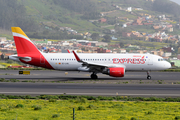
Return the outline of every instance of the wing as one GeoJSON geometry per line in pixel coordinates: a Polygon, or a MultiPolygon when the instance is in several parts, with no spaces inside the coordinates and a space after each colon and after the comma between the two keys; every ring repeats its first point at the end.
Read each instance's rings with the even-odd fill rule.
{"type": "Polygon", "coordinates": [[[92,62],[84,61],[81,59],[79,57],[76,53],[76,52],[73,51],[73,53],[75,57],[78,62],[82,63],[82,67],[86,67],[90,69],[89,70],[90,72],[97,71],[102,72],[104,69],[109,68],[121,67],[126,68],[123,64],[117,64],[119,65],[115,64],[103,64],[92,62]]]}

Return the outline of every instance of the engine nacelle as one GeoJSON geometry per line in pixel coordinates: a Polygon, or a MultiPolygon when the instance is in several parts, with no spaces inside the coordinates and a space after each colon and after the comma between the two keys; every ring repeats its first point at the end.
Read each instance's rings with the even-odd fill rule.
{"type": "Polygon", "coordinates": [[[121,67],[116,67],[114,68],[108,68],[105,72],[104,70],[103,74],[106,74],[113,77],[124,77],[125,73],[125,68],[121,67]]]}

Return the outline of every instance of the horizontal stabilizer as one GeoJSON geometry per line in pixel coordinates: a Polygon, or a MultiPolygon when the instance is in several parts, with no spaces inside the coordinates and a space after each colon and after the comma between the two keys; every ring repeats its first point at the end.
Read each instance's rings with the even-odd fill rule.
{"type": "Polygon", "coordinates": [[[23,57],[15,55],[10,55],[9,58],[10,59],[18,61],[20,60],[27,61],[25,62],[31,61],[31,57],[23,57]]]}

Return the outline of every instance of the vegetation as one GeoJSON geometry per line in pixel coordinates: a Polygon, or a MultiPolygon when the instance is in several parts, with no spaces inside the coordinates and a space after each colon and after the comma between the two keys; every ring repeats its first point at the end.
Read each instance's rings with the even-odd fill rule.
{"type": "MultiPolygon", "coordinates": [[[[161,102],[163,101],[158,102],[155,100],[159,99],[157,98],[151,99],[156,101],[156,102],[142,102],[138,100],[136,101],[97,101],[93,99],[91,99],[85,102],[76,102],[77,98],[77,96],[73,96],[69,96],[69,100],[58,100],[55,102],[50,102],[46,100],[36,99],[37,100],[32,100],[30,96],[26,96],[23,101],[22,99],[16,100],[5,98],[7,99],[1,99],[0,102],[0,119],[32,119],[36,120],[47,119],[55,119],[68,120],[72,119],[72,116],[73,108],[75,108],[75,119],[86,120],[98,119],[105,120],[142,120],[146,119],[147,120],[154,119],[158,120],[161,119],[166,120],[170,119],[174,120],[178,120],[180,115],[179,109],[179,103],[177,102],[161,102]]],[[[121,98],[127,98],[129,97],[125,97],[121,96],[121,98]]],[[[95,98],[90,96],[89,96],[89,98],[95,98]]]]}
{"type": "MultiPolygon", "coordinates": [[[[114,4],[123,7],[130,7],[128,6],[136,7],[140,7],[146,10],[145,13],[149,13],[154,15],[158,14],[152,11],[156,11],[167,14],[166,13],[175,15],[175,19],[178,20],[180,8],[178,5],[168,0],[156,0],[154,3],[150,1],[138,0],[113,0],[110,2],[107,0],[103,0],[99,1],[95,0],[45,0],[12,0],[8,1],[4,0],[1,0],[0,5],[1,11],[0,15],[4,17],[0,17],[0,27],[9,31],[11,26],[20,26],[23,30],[28,31],[32,31],[37,30],[39,35],[39,30],[42,32],[46,30],[53,33],[59,27],[64,27],[66,26],[82,32],[87,31],[99,32],[101,30],[102,32],[104,28],[100,28],[100,26],[94,24],[87,21],[88,20],[100,19],[100,12],[106,12],[116,10],[112,5],[114,4]],[[36,29],[40,27],[42,29],[36,29]]],[[[124,11],[117,11],[119,12],[114,12],[106,16],[108,25],[113,25],[121,21],[115,21],[116,17],[121,16],[126,17],[130,19],[134,19],[137,18],[137,15],[133,15],[128,13],[124,11]]],[[[133,13],[138,14],[136,11],[133,13]]],[[[126,21],[122,22],[123,23],[126,21]]],[[[148,30],[150,29],[145,29],[148,30]]]]}
{"type": "Polygon", "coordinates": [[[2,68],[7,68],[9,66],[21,66],[19,64],[14,62],[12,63],[11,61],[7,61],[7,63],[3,62],[0,61],[0,65],[4,67],[2,68]]]}
{"type": "Polygon", "coordinates": [[[46,30],[42,32],[32,32],[26,33],[29,35],[27,36],[31,38],[44,39],[58,39],[62,40],[67,39],[83,39],[83,36],[79,35],[68,34],[66,31],[57,31],[52,33],[47,30],[46,30]]]}
{"type": "Polygon", "coordinates": [[[18,4],[17,0],[1,0],[0,3],[0,12],[1,10],[0,14],[1,18],[0,16],[0,27],[7,30],[11,30],[9,29],[13,26],[18,26],[27,31],[27,30],[30,31],[36,29],[37,29],[37,23],[31,18],[27,17],[26,12],[26,11],[25,7],[19,4],[18,4]]]}
{"type": "Polygon", "coordinates": [[[54,4],[61,6],[64,8],[68,9],[68,10],[77,12],[82,14],[84,13],[91,12],[95,12],[97,11],[97,7],[96,7],[95,3],[90,0],[85,1],[83,0],[72,0],[74,1],[70,0],[53,0],[54,4]]]}
{"type": "MultiPolygon", "coordinates": [[[[8,95],[0,94],[0,99],[37,99],[48,100],[49,103],[54,103],[54,104],[60,100],[71,100],[75,103],[79,103],[83,104],[83,103],[85,104],[92,100],[96,102],[103,101],[113,101],[111,100],[120,101],[150,101],[167,102],[180,102],[180,98],[173,98],[169,97],[165,98],[149,97],[138,97],[122,96],[112,96],[114,97],[108,96],[100,96],[96,97],[92,96],[81,96],[65,95],[47,95],[33,96],[28,95],[24,96],[18,95],[8,95]]],[[[42,108],[42,106],[38,105],[35,105],[31,107],[33,108],[40,109],[42,108]]],[[[97,106],[91,104],[87,107],[90,108],[94,108],[94,110],[97,106]]],[[[16,105],[20,107],[24,104],[21,105],[16,105]]]]}
{"type": "Polygon", "coordinates": [[[180,11],[179,13],[180,9],[180,6],[177,4],[173,2],[171,2],[167,0],[155,0],[155,2],[153,4],[153,8],[152,9],[159,12],[172,14],[176,16],[177,17],[178,16],[179,18],[180,14],[180,11]]]}

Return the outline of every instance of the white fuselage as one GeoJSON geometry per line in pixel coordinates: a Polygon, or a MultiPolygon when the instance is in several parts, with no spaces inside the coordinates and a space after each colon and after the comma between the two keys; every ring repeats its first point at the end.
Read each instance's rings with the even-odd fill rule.
{"type": "MultiPolygon", "coordinates": [[[[105,53],[101,54],[97,53],[89,54],[91,53],[84,54],[86,53],[78,53],[78,56],[84,61],[100,64],[104,64],[109,65],[113,67],[121,66],[125,67],[125,70],[128,71],[145,71],[158,70],[162,70],[167,69],[171,67],[170,63],[166,61],[161,57],[156,55],[148,54],[109,54],[105,53]]],[[[58,70],[77,71],[79,67],[82,67],[82,63],[77,62],[76,58],[74,57],[73,53],[42,53],[45,58],[54,69],[58,70]]],[[[43,64],[43,60],[41,60],[41,64],[43,64]]]]}

